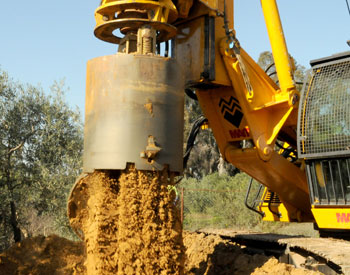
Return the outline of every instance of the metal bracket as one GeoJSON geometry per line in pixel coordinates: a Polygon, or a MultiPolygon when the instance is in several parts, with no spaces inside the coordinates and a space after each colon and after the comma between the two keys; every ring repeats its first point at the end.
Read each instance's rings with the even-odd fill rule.
{"type": "Polygon", "coordinates": [[[155,140],[155,136],[154,138],[151,134],[148,138],[148,145],[146,146],[146,150],[141,152],[140,155],[141,159],[142,158],[148,159],[146,160],[151,163],[155,158],[159,152],[160,152],[162,148],[157,146],[155,140]]]}

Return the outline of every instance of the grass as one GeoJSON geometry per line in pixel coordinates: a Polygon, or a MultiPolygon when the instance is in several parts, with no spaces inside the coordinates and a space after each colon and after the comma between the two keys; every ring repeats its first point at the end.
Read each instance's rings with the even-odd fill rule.
{"type": "Polygon", "coordinates": [[[184,230],[193,231],[203,229],[223,229],[242,230],[271,233],[290,235],[301,235],[311,237],[318,237],[318,232],[314,230],[312,223],[295,223],[273,222],[262,221],[260,217],[255,213],[247,209],[244,205],[245,192],[249,178],[246,174],[240,173],[233,177],[225,176],[220,176],[215,173],[198,180],[191,178],[183,180],[179,187],[185,187],[184,208],[184,230]]]}

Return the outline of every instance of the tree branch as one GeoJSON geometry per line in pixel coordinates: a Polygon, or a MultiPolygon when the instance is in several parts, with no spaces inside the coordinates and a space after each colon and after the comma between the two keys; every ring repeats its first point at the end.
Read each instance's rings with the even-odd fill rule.
{"type": "Polygon", "coordinates": [[[32,130],[32,131],[25,136],[22,142],[15,147],[10,149],[9,148],[8,154],[9,156],[14,152],[18,150],[22,147],[23,147],[23,146],[29,137],[33,135],[36,131],[33,125],[32,128],[31,126],[32,130]]]}
{"type": "Polygon", "coordinates": [[[21,148],[24,144],[26,141],[26,139],[24,139],[20,144],[15,147],[10,149],[8,152],[9,156],[10,155],[14,152],[21,148]]]}

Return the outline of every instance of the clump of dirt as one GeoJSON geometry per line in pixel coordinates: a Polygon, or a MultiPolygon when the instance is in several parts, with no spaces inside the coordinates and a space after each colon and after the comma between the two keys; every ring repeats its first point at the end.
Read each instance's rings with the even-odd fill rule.
{"type": "Polygon", "coordinates": [[[84,260],[85,258],[84,251],[84,247],[81,242],[75,242],[53,235],[48,237],[40,236],[27,239],[14,245],[4,253],[0,254],[0,274],[16,274],[20,275],[35,274],[85,274],[84,260]]]}
{"type": "MultiPolygon", "coordinates": [[[[183,274],[184,262],[184,248],[182,240],[182,229],[178,210],[174,204],[174,194],[169,192],[168,185],[174,185],[174,175],[165,171],[139,171],[130,165],[125,171],[121,172],[116,171],[96,172],[84,178],[79,182],[80,198],[88,198],[86,207],[70,204],[70,215],[72,224],[83,232],[84,240],[86,247],[86,266],[88,274],[183,274]]],[[[77,203],[77,197],[73,200],[77,203]]]]}
{"type": "Polygon", "coordinates": [[[318,275],[323,273],[302,269],[297,269],[293,267],[294,266],[288,264],[280,263],[274,258],[270,258],[261,268],[257,268],[252,275],[318,275]]]}

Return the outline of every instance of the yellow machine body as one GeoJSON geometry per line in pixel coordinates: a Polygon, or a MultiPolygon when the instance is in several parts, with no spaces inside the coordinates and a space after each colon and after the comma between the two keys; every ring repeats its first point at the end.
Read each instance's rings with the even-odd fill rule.
{"type": "MultiPolygon", "coordinates": [[[[224,157],[236,167],[245,172],[278,194],[289,213],[287,219],[297,221],[313,221],[305,173],[275,152],[274,145],[277,137],[282,131],[289,141],[295,144],[295,135],[292,130],[296,128],[297,122],[298,92],[295,87],[292,76],[293,67],[289,58],[275,1],[262,1],[262,5],[271,40],[274,58],[280,61],[276,66],[281,84],[281,88],[276,85],[240,46],[239,58],[230,44],[235,41],[230,40],[225,33],[224,24],[226,20],[222,17],[212,17],[209,8],[205,14],[194,8],[194,15],[176,25],[180,28],[175,41],[175,57],[184,68],[186,85],[196,90],[196,94],[204,114],[208,119],[221,152],[224,157]],[[255,145],[250,148],[241,148],[240,144],[241,140],[249,140],[255,145]],[[201,15],[196,17],[196,11],[201,15]]],[[[219,10],[224,11],[224,1],[219,1],[219,10]]],[[[226,13],[232,15],[231,8],[226,7],[226,13]]],[[[202,3],[198,2],[194,7],[202,7],[202,3]]]]}
{"type": "Polygon", "coordinates": [[[317,207],[313,207],[312,212],[315,218],[317,224],[319,228],[330,229],[350,229],[350,211],[349,207],[345,208],[339,207],[330,208],[330,207],[325,208],[317,207]]]}
{"type": "MultiPolygon", "coordinates": [[[[206,13],[202,11],[202,2],[194,3],[194,7],[187,20],[182,20],[174,23],[179,29],[175,42],[175,56],[179,61],[184,70],[186,86],[194,89],[203,112],[206,117],[215,137],[222,155],[231,163],[267,187],[260,205],[259,210],[265,213],[264,220],[289,222],[293,221],[302,222],[316,222],[319,228],[348,229],[346,214],[339,214],[343,222],[337,222],[335,211],[345,209],[336,206],[319,208],[311,205],[306,173],[302,161],[296,165],[287,158],[282,157],[275,148],[277,138],[287,143],[296,150],[297,140],[296,133],[300,93],[296,88],[293,77],[295,66],[288,52],[276,2],[275,0],[262,0],[261,4],[269,36],[279,82],[278,87],[243,49],[238,42],[224,31],[225,18],[219,16],[213,17],[211,8],[206,13]],[[269,206],[266,198],[268,190],[278,195],[279,201],[269,206]],[[241,140],[249,140],[253,146],[242,148],[241,140]],[[333,215],[334,224],[327,222],[329,215],[333,215]],[[273,212],[282,214],[278,216],[269,210],[270,206],[273,212]]],[[[222,12],[225,1],[218,1],[218,11],[222,12]]],[[[231,7],[226,7],[226,13],[231,15],[231,7]]],[[[235,31],[231,29],[231,35],[235,36],[235,31]]],[[[226,19],[231,23],[233,18],[226,19]]],[[[228,28],[233,29],[232,24],[228,28]]]]}

